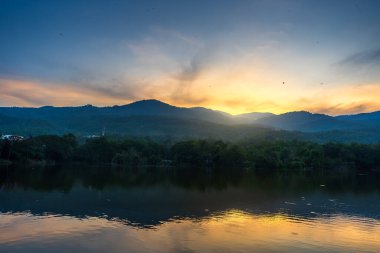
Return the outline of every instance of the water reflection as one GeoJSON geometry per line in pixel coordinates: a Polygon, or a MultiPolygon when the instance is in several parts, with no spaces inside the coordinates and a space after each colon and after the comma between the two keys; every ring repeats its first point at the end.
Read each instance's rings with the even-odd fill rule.
{"type": "Polygon", "coordinates": [[[117,220],[111,220],[100,217],[89,217],[85,219],[81,219],[68,216],[57,216],[51,215],[35,216],[28,213],[14,214],[3,214],[0,220],[0,228],[9,232],[0,234],[0,251],[5,252],[18,252],[26,249],[30,252],[127,252],[268,252],[275,251],[292,252],[296,251],[321,252],[358,252],[362,251],[371,252],[376,252],[380,244],[380,221],[371,219],[366,219],[359,222],[356,217],[340,215],[327,218],[320,217],[313,219],[305,219],[278,214],[272,215],[256,215],[236,210],[229,210],[224,212],[211,215],[207,218],[193,219],[171,220],[156,226],[152,229],[138,229],[125,225],[117,220]]]}
{"type": "Polygon", "coordinates": [[[362,251],[375,252],[380,246],[380,187],[378,175],[341,175],[337,176],[293,174],[260,175],[242,171],[216,171],[212,172],[172,170],[130,170],[118,168],[86,168],[74,166],[58,168],[3,168],[0,174],[0,252],[186,252],[271,252],[275,251],[354,252],[362,251]]]}

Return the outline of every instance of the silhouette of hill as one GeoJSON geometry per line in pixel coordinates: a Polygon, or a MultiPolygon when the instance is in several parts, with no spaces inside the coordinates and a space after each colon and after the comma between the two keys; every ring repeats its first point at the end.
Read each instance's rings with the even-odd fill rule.
{"type": "Polygon", "coordinates": [[[322,114],[314,114],[309,112],[303,111],[299,111],[297,112],[292,112],[286,113],[279,115],[274,115],[266,117],[256,120],[256,122],[261,124],[277,128],[287,130],[292,130],[312,132],[317,131],[323,131],[341,129],[351,129],[352,126],[347,126],[347,124],[344,120],[340,120],[334,117],[322,114]]]}
{"type": "Polygon", "coordinates": [[[380,139],[380,112],[366,113],[351,115],[344,115],[335,117],[322,114],[314,114],[306,111],[290,112],[278,115],[270,113],[249,113],[238,115],[233,115],[223,112],[200,107],[186,108],[173,106],[157,100],[143,100],[120,106],[100,107],[89,105],[74,107],[60,107],[46,106],[38,108],[0,107],[0,133],[5,134],[37,135],[44,134],[62,134],[70,132],[82,136],[96,134],[100,135],[104,127],[107,134],[135,136],[146,136],[164,138],[217,138],[231,140],[242,140],[248,138],[296,138],[309,139],[317,141],[343,141],[376,142],[380,139]]]}

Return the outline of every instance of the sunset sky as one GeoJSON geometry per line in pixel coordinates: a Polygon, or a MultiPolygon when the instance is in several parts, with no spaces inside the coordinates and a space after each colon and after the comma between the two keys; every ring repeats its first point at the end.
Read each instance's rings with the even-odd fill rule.
{"type": "Polygon", "coordinates": [[[174,105],[187,107],[198,106],[221,110],[234,114],[257,111],[279,113],[298,110],[305,110],[336,115],[380,110],[380,1],[357,0],[353,1],[290,1],[284,0],[248,1],[198,0],[168,1],[95,1],[68,0],[60,1],[0,0],[0,106],[41,106],[45,105],[72,106],[91,104],[99,106],[129,103],[141,99],[157,99],[174,105]]]}

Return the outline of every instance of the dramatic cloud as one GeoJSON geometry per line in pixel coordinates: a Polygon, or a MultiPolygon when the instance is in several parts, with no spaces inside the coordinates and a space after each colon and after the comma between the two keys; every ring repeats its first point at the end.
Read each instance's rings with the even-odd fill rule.
{"type": "Polygon", "coordinates": [[[80,105],[86,104],[103,105],[124,104],[136,100],[152,98],[180,106],[202,106],[226,111],[235,114],[255,111],[280,113],[295,110],[306,110],[335,114],[375,110],[379,109],[380,93],[377,87],[380,82],[379,66],[380,62],[379,33],[376,24],[380,23],[379,3],[374,1],[361,5],[361,15],[350,0],[347,4],[327,4],[322,1],[229,1],[218,4],[217,9],[214,1],[201,1],[157,2],[152,6],[143,1],[122,1],[112,4],[95,0],[90,6],[79,4],[75,1],[29,3],[25,0],[20,0],[25,8],[21,9],[10,1],[0,2],[0,28],[2,35],[0,46],[0,106],[80,105]]]}

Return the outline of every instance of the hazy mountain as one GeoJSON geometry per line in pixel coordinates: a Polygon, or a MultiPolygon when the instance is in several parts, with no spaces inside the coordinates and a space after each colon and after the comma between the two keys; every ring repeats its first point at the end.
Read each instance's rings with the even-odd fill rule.
{"type": "Polygon", "coordinates": [[[80,117],[88,118],[93,116],[97,117],[102,116],[122,117],[135,116],[161,116],[179,118],[189,118],[224,124],[232,123],[228,115],[221,112],[199,107],[191,108],[183,108],[170,105],[157,100],[144,100],[121,106],[103,107],[96,107],[91,105],[87,105],[78,107],[58,107],[46,106],[38,108],[29,108],[7,107],[0,108],[0,113],[6,116],[10,116],[18,118],[50,119],[57,120],[68,119],[80,117]]]}
{"type": "Polygon", "coordinates": [[[322,114],[315,114],[304,111],[300,111],[296,112],[290,112],[278,115],[273,115],[256,120],[255,123],[280,129],[287,130],[292,130],[308,132],[314,132],[338,130],[344,130],[348,131],[355,130],[362,130],[374,129],[380,126],[380,112],[367,113],[352,115],[335,116],[335,117],[322,114]]]}
{"type": "Polygon", "coordinates": [[[277,115],[269,113],[250,113],[238,115],[231,115],[227,113],[199,107],[189,108],[176,107],[156,100],[144,100],[121,106],[99,107],[89,105],[74,107],[58,107],[46,106],[38,108],[28,108],[4,107],[0,108],[0,133],[9,134],[35,135],[40,134],[61,134],[71,132],[78,135],[100,134],[104,128],[107,134],[137,136],[188,138],[217,138],[235,140],[261,136],[263,138],[304,138],[319,141],[331,140],[336,141],[352,141],[377,142],[380,132],[378,128],[380,124],[380,112],[368,113],[353,115],[345,115],[334,117],[322,114],[314,114],[306,111],[292,112],[277,115]],[[282,130],[291,131],[298,132],[286,132],[282,130]]]}
{"type": "Polygon", "coordinates": [[[248,113],[237,115],[232,116],[233,120],[234,118],[235,123],[248,124],[252,123],[256,123],[255,121],[259,119],[265,118],[266,117],[273,116],[276,114],[270,113],[252,112],[253,113],[248,113]]]}
{"type": "Polygon", "coordinates": [[[352,124],[354,123],[362,126],[379,127],[380,127],[380,111],[375,111],[377,112],[368,113],[364,113],[353,115],[345,115],[337,116],[336,118],[344,121],[349,122],[352,124]]]}
{"type": "Polygon", "coordinates": [[[355,126],[347,125],[347,123],[334,117],[322,114],[314,114],[309,112],[303,111],[299,111],[297,112],[291,112],[278,115],[274,115],[262,118],[255,121],[257,123],[264,125],[286,130],[292,130],[312,132],[319,131],[324,131],[340,129],[351,129],[355,126]]]}
{"type": "Polygon", "coordinates": [[[234,134],[229,133],[229,127],[233,122],[229,114],[200,107],[192,108],[185,108],[177,107],[155,100],[144,100],[121,106],[103,107],[97,107],[90,105],[75,107],[58,107],[46,106],[38,108],[15,108],[17,107],[0,108],[0,133],[7,134],[17,134],[28,135],[71,132],[80,135],[100,134],[105,127],[106,134],[111,134],[141,136],[164,136],[210,138],[214,137],[233,136],[234,134]]]}

